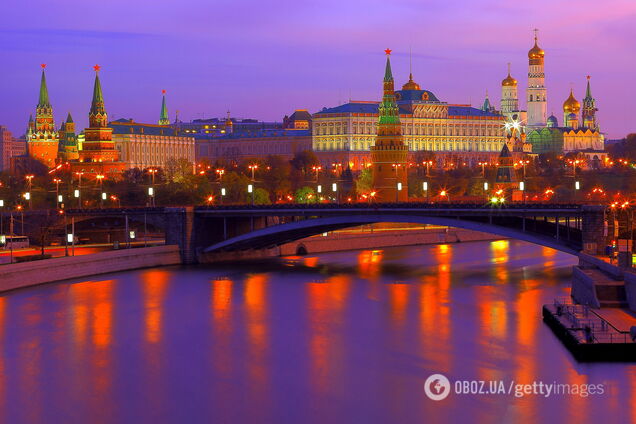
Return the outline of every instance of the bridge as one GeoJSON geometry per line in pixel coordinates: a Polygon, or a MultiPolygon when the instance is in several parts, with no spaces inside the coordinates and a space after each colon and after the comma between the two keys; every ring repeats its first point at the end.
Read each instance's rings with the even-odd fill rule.
{"type": "Polygon", "coordinates": [[[180,245],[185,263],[205,260],[206,256],[225,253],[263,250],[314,235],[350,227],[382,222],[427,224],[469,229],[521,240],[573,254],[583,251],[592,254],[601,254],[606,242],[604,233],[605,219],[605,207],[598,205],[566,204],[507,204],[503,205],[452,203],[410,203],[369,204],[364,203],[342,204],[281,204],[260,206],[237,205],[202,207],[83,209],[71,209],[66,211],[67,215],[82,219],[110,216],[125,216],[133,221],[143,219],[165,229],[166,243],[180,245]]]}

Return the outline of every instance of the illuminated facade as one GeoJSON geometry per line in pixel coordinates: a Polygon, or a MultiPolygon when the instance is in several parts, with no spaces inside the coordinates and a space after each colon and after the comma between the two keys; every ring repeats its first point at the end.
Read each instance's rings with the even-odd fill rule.
{"type": "Polygon", "coordinates": [[[130,119],[121,119],[108,123],[113,131],[112,139],[120,155],[119,159],[124,162],[126,168],[136,168],[143,169],[153,167],[165,167],[169,159],[185,159],[192,163],[195,163],[195,137],[181,136],[176,129],[162,125],[157,125],[137,123],[130,119]]]}
{"type": "Polygon", "coordinates": [[[15,157],[26,155],[27,149],[26,143],[24,139],[15,139],[10,131],[5,126],[0,126],[0,171],[11,169],[11,159],[15,157]]]}
{"type": "Polygon", "coordinates": [[[55,125],[53,115],[53,110],[49,98],[45,72],[46,65],[42,64],[42,68],[41,81],[39,93],[39,100],[36,109],[36,117],[34,122],[30,117],[26,138],[27,137],[28,154],[31,158],[50,168],[56,165],[58,154],[59,133],[55,130],[55,125]]]}
{"type": "Polygon", "coordinates": [[[374,145],[370,147],[371,151],[372,177],[372,186],[376,194],[376,200],[381,202],[400,201],[407,201],[408,197],[407,182],[407,166],[408,146],[404,145],[398,107],[394,90],[394,81],[391,68],[390,59],[391,50],[387,48],[386,53],[387,57],[383,85],[383,99],[379,106],[378,132],[374,145]]]}

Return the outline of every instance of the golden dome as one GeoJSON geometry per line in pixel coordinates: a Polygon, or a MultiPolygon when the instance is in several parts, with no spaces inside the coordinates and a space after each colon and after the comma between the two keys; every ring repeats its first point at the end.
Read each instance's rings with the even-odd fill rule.
{"type": "Polygon", "coordinates": [[[409,76],[409,81],[403,85],[402,90],[419,90],[421,89],[419,85],[413,81],[412,73],[410,73],[409,76]]]}
{"type": "Polygon", "coordinates": [[[502,86],[517,86],[517,80],[512,77],[511,76],[509,72],[507,76],[503,81],[502,79],[502,86]]]}
{"type": "Polygon", "coordinates": [[[535,36],[535,43],[532,49],[529,50],[528,54],[528,58],[532,60],[533,59],[537,60],[538,59],[543,59],[545,55],[545,51],[538,46],[537,38],[535,36]]]}
{"type": "Polygon", "coordinates": [[[563,104],[563,109],[564,113],[572,113],[577,114],[580,110],[581,107],[579,102],[574,98],[572,88],[569,96],[563,104]]]}

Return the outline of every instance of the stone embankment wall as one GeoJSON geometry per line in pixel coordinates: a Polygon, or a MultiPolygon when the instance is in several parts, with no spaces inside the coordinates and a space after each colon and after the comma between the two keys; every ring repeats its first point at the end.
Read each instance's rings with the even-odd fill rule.
{"type": "Polygon", "coordinates": [[[182,263],[178,246],[174,245],[160,246],[118,250],[102,252],[87,255],[56,258],[30,262],[4,265],[0,266],[0,292],[30,286],[67,279],[88,277],[93,275],[134,269],[178,264],[182,263]]]}

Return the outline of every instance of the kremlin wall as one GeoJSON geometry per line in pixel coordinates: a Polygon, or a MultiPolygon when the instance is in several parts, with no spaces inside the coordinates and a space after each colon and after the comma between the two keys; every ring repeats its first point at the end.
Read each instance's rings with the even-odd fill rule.
{"type": "MultiPolygon", "coordinates": [[[[46,65],[42,65],[39,94],[34,118],[30,116],[23,144],[17,141],[4,129],[1,139],[3,156],[0,166],[15,173],[43,172],[56,167],[67,167],[73,172],[94,176],[101,175],[116,177],[126,169],[135,168],[164,167],[169,159],[185,159],[190,162],[223,160],[237,162],[276,154],[290,159],[302,150],[313,150],[326,169],[334,167],[356,171],[369,167],[373,169],[373,186],[378,189],[380,198],[387,201],[402,200],[407,195],[406,167],[409,162],[418,162],[423,158],[432,157],[436,167],[445,168],[459,165],[476,166],[484,163],[499,164],[534,157],[539,154],[579,152],[587,157],[587,167],[602,167],[607,157],[604,147],[604,138],[596,117],[597,108],[588,75],[585,94],[581,105],[572,90],[562,106],[563,115],[561,121],[555,115],[547,116],[548,100],[544,68],[546,56],[535,33],[534,44],[528,53],[528,76],[524,110],[518,94],[518,81],[511,75],[509,63],[507,76],[501,81],[501,98],[498,110],[487,96],[480,107],[451,103],[417,83],[411,72],[400,90],[395,90],[390,60],[391,51],[387,49],[382,98],[378,100],[354,101],[323,109],[313,114],[300,109],[283,119],[283,123],[231,118],[229,111],[226,119],[198,119],[188,123],[170,119],[164,90],[159,117],[156,124],[138,123],[131,119],[109,121],[97,65],[89,114],[89,127],[78,134],[70,112],[59,128],[55,124],[52,102],[49,98],[46,76],[46,65]]],[[[506,170],[499,173],[505,180],[506,170]]]]}

